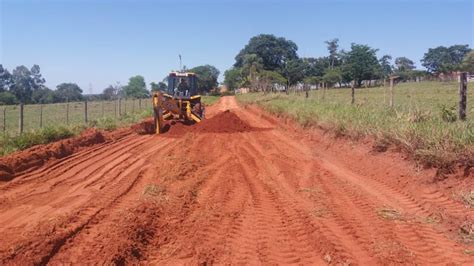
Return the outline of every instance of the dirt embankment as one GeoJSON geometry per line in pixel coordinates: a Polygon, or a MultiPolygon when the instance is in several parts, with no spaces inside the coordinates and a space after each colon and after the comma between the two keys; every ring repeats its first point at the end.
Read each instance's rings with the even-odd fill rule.
{"type": "Polygon", "coordinates": [[[51,159],[60,159],[72,154],[74,152],[81,148],[105,142],[105,137],[101,132],[91,129],[84,132],[79,136],[63,140],[46,145],[38,145],[28,149],[14,153],[0,159],[0,181],[9,181],[18,173],[28,170],[32,170],[41,166],[51,159]]]}
{"type": "MultiPolygon", "coordinates": [[[[268,116],[257,109],[239,107],[233,97],[224,97],[214,106],[208,108],[209,119],[193,126],[176,123],[164,135],[144,134],[129,134],[119,139],[81,149],[51,165],[19,173],[15,179],[0,184],[0,264],[169,264],[354,264],[365,265],[412,264],[471,265],[474,246],[474,211],[442,183],[433,181],[434,171],[419,169],[396,152],[377,153],[368,145],[330,137],[317,130],[304,130],[290,122],[268,116]]],[[[450,179],[452,189],[474,189],[474,181],[460,177],[450,179]]]]}

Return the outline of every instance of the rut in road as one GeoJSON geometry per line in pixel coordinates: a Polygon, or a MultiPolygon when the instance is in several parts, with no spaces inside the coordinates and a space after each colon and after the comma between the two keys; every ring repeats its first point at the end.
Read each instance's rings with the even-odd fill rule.
{"type": "Polygon", "coordinates": [[[16,263],[61,264],[68,263],[127,263],[192,264],[200,263],[251,264],[306,264],[345,263],[367,265],[395,263],[408,264],[469,264],[473,259],[463,252],[470,248],[450,234],[446,223],[474,217],[471,212],[439,191],[430,189],[414,194],[402,187],[386,170],[393,166],[391,159],[366,158],[356,151],[350,156],[339,146],[330,148],[324,139],[267,116],[255,108],[239,106],[233,97],[223,97],[217,104],[208,108],[208,121],[186,133],[184,126],[178,125],[162,136],[132,135],[76,153],[54,164],[17,177],[12,181],[0,185],[0,232],[3,236],[0,245],[0,260],[1,264],[16,263]],[[246,130],[239,130],[233,125],[235,132],[210,130],[204,127],[227,126],[211,124],[226,116],[239,120],[246,130]],[[430,223],[434,209],[443,209],[449,221],[430,223]]]}

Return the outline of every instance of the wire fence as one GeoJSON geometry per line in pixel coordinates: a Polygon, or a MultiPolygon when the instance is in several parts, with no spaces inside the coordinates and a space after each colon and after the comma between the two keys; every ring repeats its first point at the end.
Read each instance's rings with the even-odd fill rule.
{"type": "Polygon", "coordinates": [[[90,101],[47,104],[14,105],[0,106],[0,129],[4,135],[17,135],[27,131],[45,127],[63,125],[76,125],[85,124],[103,118],[119,119],[127,114],[151,108],[151,99],[119,99],[107,101],[90,101]]]}

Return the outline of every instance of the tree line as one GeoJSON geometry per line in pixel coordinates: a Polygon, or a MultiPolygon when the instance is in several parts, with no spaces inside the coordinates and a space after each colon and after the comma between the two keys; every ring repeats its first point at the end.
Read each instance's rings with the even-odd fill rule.
{"type": "Polygon", "coordinates": [[[441,46],[430,49],[424,54],[421,64],[427,70],[417,70],[414,62],[406,57],[396,57],[392,63],[392,55],[384,55],[378,58],[376,54],[378,50],[364,44],[352,43],[348,51],[339,48],[339,39],[326,40],[328,55],[320,57],[299,57],[297,53],[298,47],[293,41],[267,34],[261,34],[250,39],[247,45],[236,55],[233,67],[225,71],[224,83],[231,89],[246,87],[256,90],[263,90],[276,85],[285,88],[299,84],[308,85],[317,85],[323,83],[327,86],[349,86],[353,81],[356,88],[364,84],[370,86],[373,80],[384,80],[393,75],[399,76],[400,81],[412,80],[417,77],[435,75],[461,70],[474,72],[474,52],[466,45],[455,45],[448,47],[441,46]]]}
{"type": "MultiPolygon", "coordinates": [[[[28,104],[38,104],[55,103],[71,101],[96,100],[110,100],[120,98],[148,98],[153,91],[161,90],[165,92],[167,87],[166,78],[162,81],[157,83],[153,82],[150,83],[150,90],[147,89],[146,83],[144,77],[140,75],[133,76],[129,78],[128,84],[123,86],[117,82],[106,87],[100,94],[84,95],[82,89],[75,83],[62,83],[56,86],[55,90],[49,88],[45,85],[46,81],[42,75],[39,66],[35,64],[30,69],[22,65],[15,68],[11,73],[0,63],[0,105],[15,104],[21,103],[28,104]]],[[[209,65],[201,65],[188,70],[196,73],[198,78],[197,86],[200,93],[206,93],[218,86],[218,82],[219,70],[213,66],[209,65]]]]}

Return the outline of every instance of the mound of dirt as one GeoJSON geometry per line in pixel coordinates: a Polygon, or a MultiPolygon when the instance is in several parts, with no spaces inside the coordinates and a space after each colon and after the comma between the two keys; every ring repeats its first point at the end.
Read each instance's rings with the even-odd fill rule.
{"type": "Polygon", "coordinates": [[[229,110],[220,113],[216,115],[209,119],[204,120],[189,129],[191,132],[202,133],[233,133],[254,131],[257,128],[254,128],[241,119],[234,113],[229,110]]]}
{"type": "MultiPolygon", "coordinates": [[[[208,119],[204,119],[199,123],[195,124],[191,122],[173,121],[166,121],[164,128],[164,137],[180,137],[188,133],[231,133],[246,132],[260,130],[265,130],[261,128],[256,128],[251,126],[241,119],[234,113],[229,110],[227,110],[208,119]]],[[[155,132],[153,119],[148,119],[132,126],[131,129],[138,134],[154,134],[155,132]]]]}
{"type": "Polygon", "coordinates": [[[14,178],[15,174],[28,170],[35,169],[45,164],[45,162],[51,159],[58,159],[63,158],[73,153],[83,147],[90,146],[107,141],[102,132],[95,129],[89,129],[84,131],[81,135],[71,138],[58,141],[50,144],[42,145],[38,145],[31,148],[8,155],[6,157],[0,158],[0,181],[8,181],[14,178]]]}
{"type": "Polygon", "coordinates": [[[148,119],[136,124],[131,126],[131,129],[138,134],[142,135],[147,134],[153,134],[155,133],[154,124],[154,120],[152,119],[148,119]]]}

